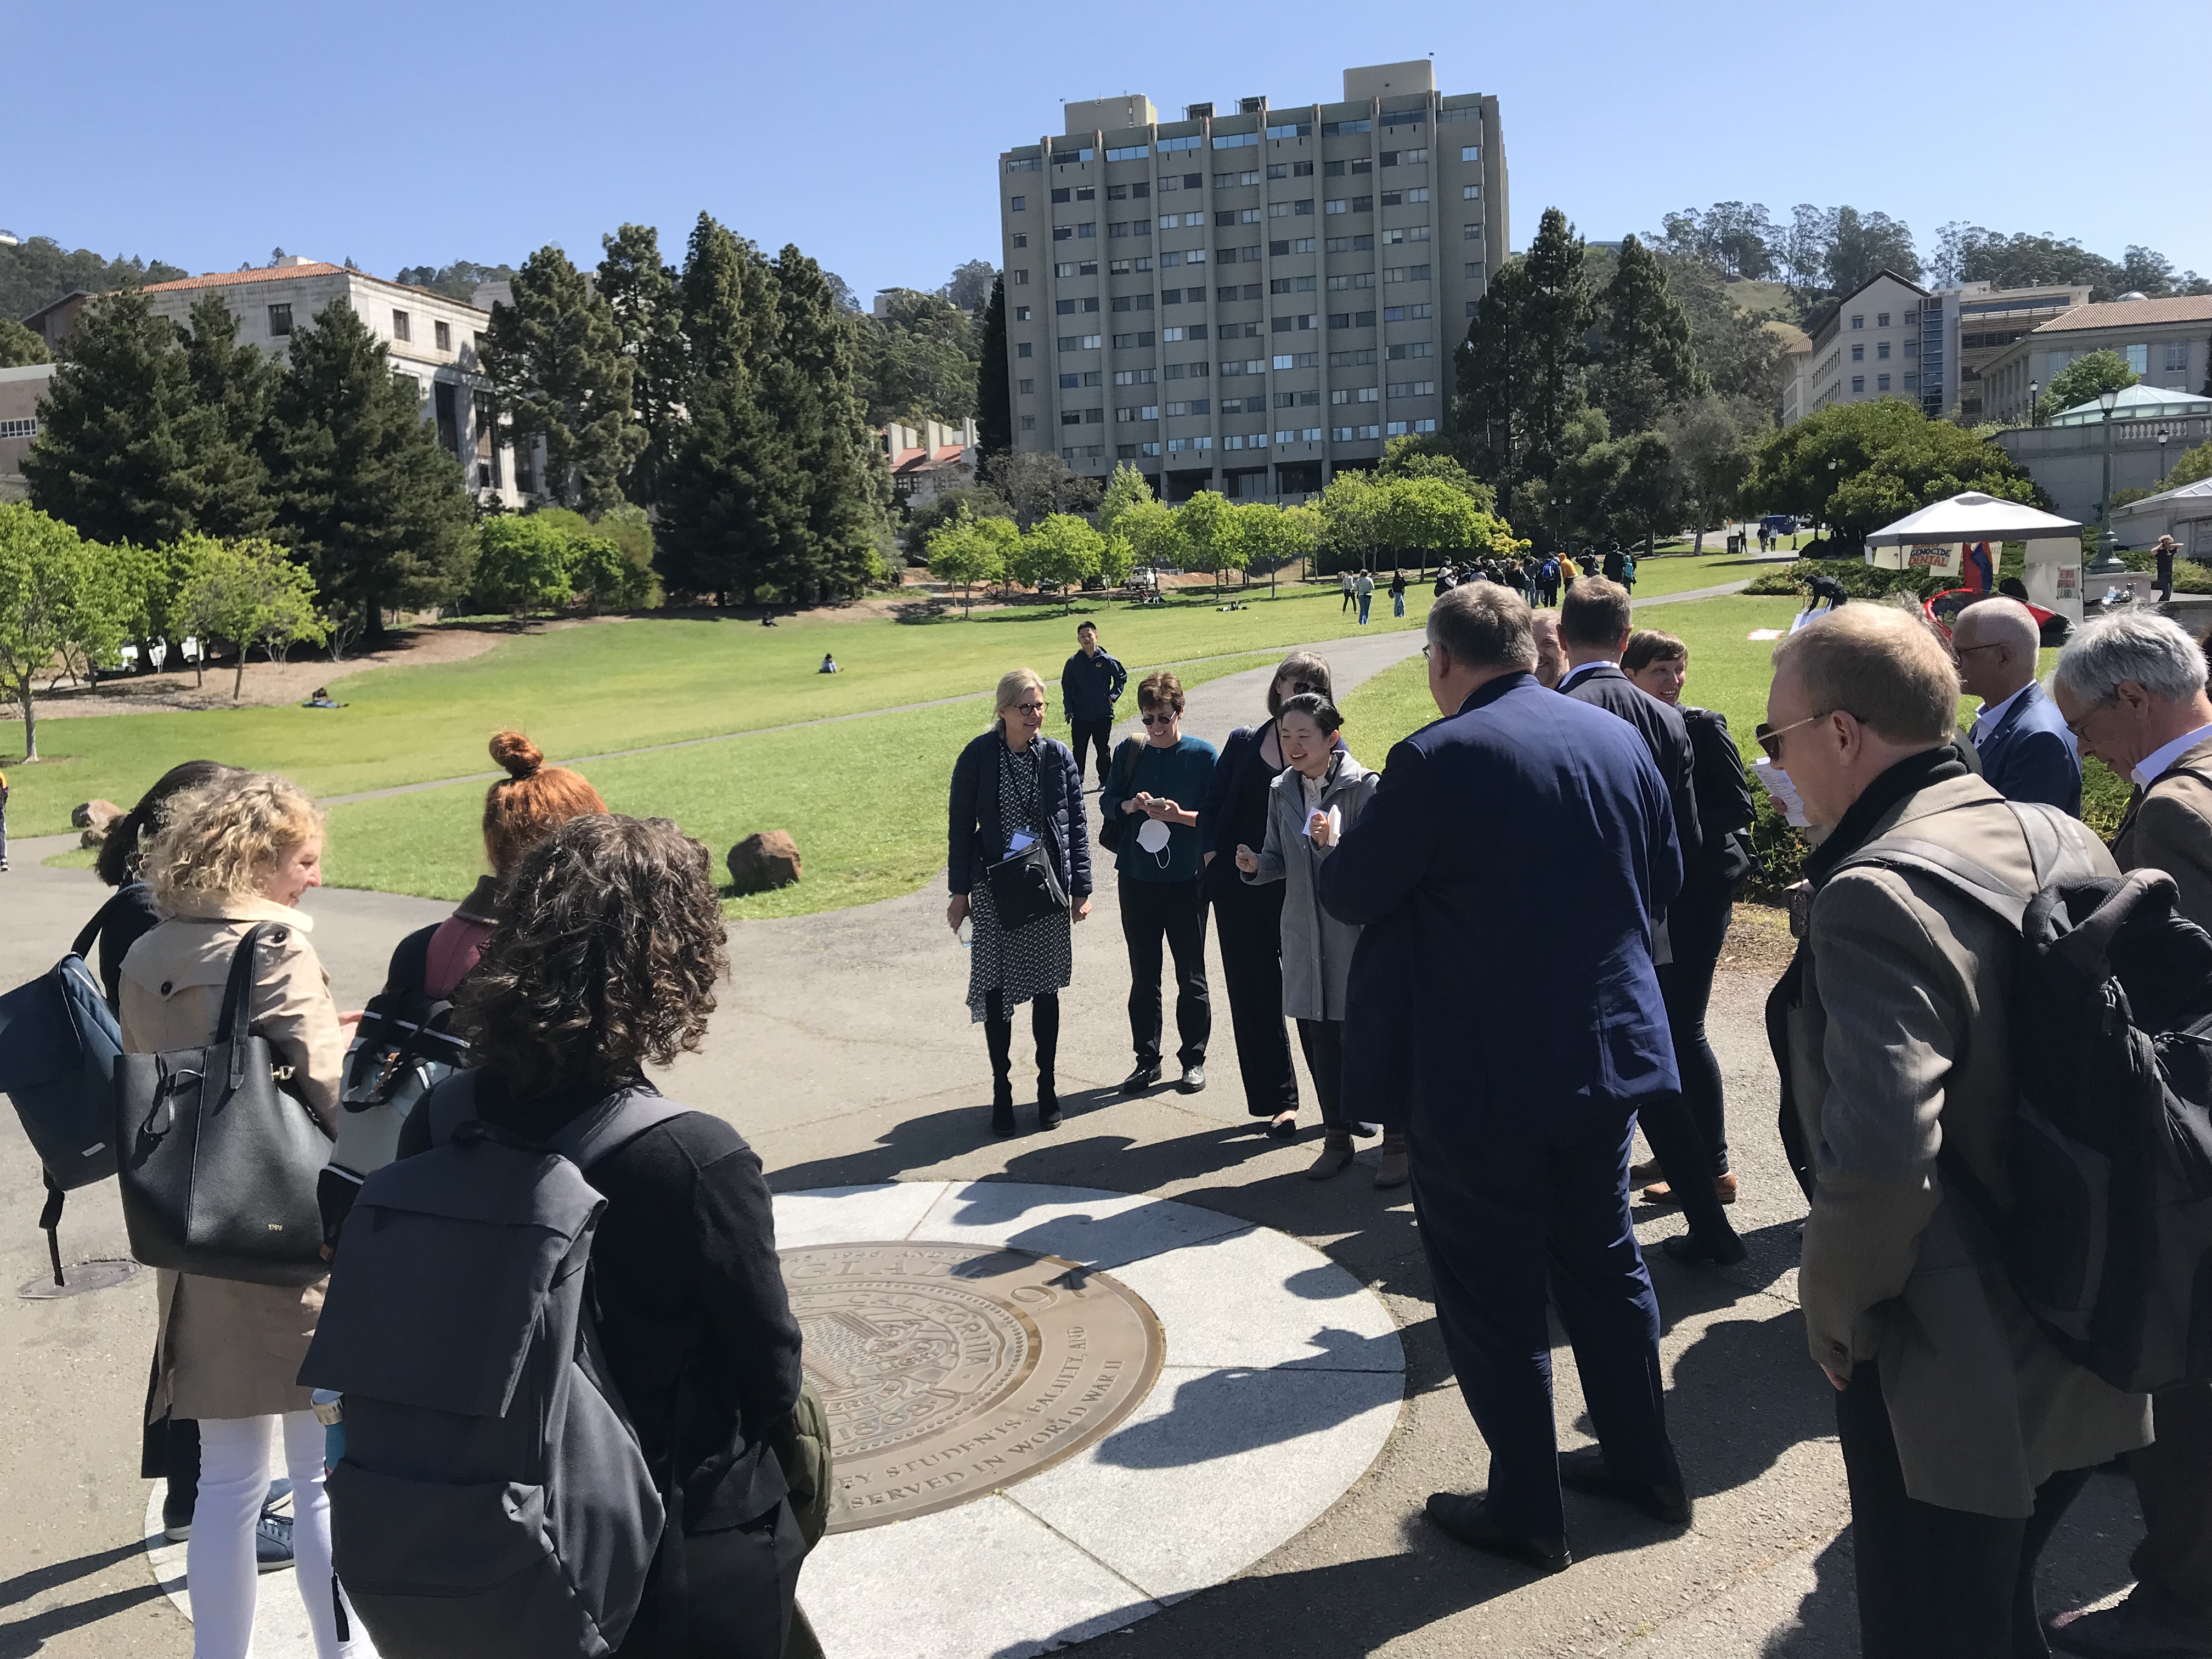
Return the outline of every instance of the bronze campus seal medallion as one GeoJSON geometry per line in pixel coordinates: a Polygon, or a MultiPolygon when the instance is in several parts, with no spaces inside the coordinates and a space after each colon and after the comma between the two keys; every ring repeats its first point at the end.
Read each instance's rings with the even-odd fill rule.
{"type": "Polygon", "coordinates": [[[1164,1357],[1162,1329],[1146,1303],[1108,1275],[1059,1258],[1008,1248],[929,1243],[851,1243],[783,1250],[783,1275],[804,1335],[804,1365],[822,1394],[830,1419],[836,1489],[829,1530],[852,1531],[954,1505],[1032,1475],[1106,1434],[1152,1389],[1164,1357]]]}

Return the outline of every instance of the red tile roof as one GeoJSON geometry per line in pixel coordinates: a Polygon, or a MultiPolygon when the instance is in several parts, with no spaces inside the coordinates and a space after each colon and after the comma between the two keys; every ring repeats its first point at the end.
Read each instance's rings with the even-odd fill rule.
{"type": "Polygon", "coordinates": [[[2212,321],[2212,295],[2195,295],[2095,303],[2071,308],[2038,327],[2035,333],[2052,333],[2091,329],[2212,321]]]}
{"type": "Polygon", "coordinates": [[[482,309],[430,289],[400,283],[326,262],[269,268],[259,267],[208,274],[144,286],[140,291],[148,294],[227,288],[252,283],[333,275],[349,276],[401,292],[423,295],[471,309],[482,309]]]}

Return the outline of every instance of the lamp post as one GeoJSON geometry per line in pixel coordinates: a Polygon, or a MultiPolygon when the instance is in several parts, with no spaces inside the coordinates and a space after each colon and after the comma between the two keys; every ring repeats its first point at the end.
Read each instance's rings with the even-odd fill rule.
{"type": "Polygon", "coordinates": [[[2097,576],[2117,574],[2126,568],[2116,552],[2116,537],[2109,524],[2110,513],[2112,451],[2111,418],[2119,394],[2118,389],[2109,389],[2100,393],[2097,400],[2101,410],[2105,440],[2103,459],[2103,490],[2099,507],[2100,540],[2102,550],[2087,568],[2087,574],[2097,576]]]}
{"type": "Polygon", "coordinates": [[[2031,380],[2027,385],[2027,389],[2030,409],[2031,425],[2041,425],[2038,406],[2039,382],[2031,380]]]}
{"type": "Polygon", "coordinates": [[[2171,434],[2162,430],[2157,436],[2160,457],[2160,482],[2162,489],[2166,483],[2167,461],[2167,447],[2171,434]]]}

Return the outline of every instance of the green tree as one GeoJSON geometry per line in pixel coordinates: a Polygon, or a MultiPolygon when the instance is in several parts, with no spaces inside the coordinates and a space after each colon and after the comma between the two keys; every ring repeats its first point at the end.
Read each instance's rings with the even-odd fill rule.
{"type": "Polygon", "coordinates": [[[1671,413],[1662,428],[1677,473],[1677,489],[1681,503],[1691,513],[1696,551],[1702,552],[1706,527],[1721,522],[1735,510],[1744,484],[1751,472],[1758,447],[1771,427],[1763,407],[1747,399],[1709,394],[1671,413]]]}
{"type": "Polygon", "coordinates": [[[1133,507],[1155,501],[1155,494],[1148,479],[1133,463],[1119,462],[1103,490],[1097,512],[1097,526],[1103,533],[1112,533],[1118,520],[1133,507]]]}
{"type": "Polygon", "coordinates": [[[194,530],[208,494],[199,472],[199,448],[218,426],[211,412],[198,411],[187,363],[173,325],[155,313],[143,295],[124,293],[88,307],[65,342],[64,356],[42,404],[40,431],[23,462],[32,503],[96,542],[158,544],[194,530]]]}
{"type": "Polygon", "coordinates": [[[570,538],[570,578],[574,592],[585,598],[594,611],[641,608],[651,604],[653,579],[650,566],[641,566],[631,560],[620,543],[607,535],[591,534],[570,538]]]}
{"type": "Polygon", "coordinates": [[[1325,488],[1315,509],[1318,517],[1317,550],[1322,556],[1318,574],[1333,574],[1346,570],[1373,567],[1389,538],[1388,516],[1392,497],[1383,485],[1371,474],[1357,469],[1338,471],[1325,488]]]}
{"type": "Polygon", "coordinates": [[[1549,208],[1541,217],[1539,232],[1523,259],[1529,280],[1526,301],[1529,370],[1528,424],[1532,451],[1530,471],[1547,477],[1560,455],[1565,424],[1584,401],[1584,368],[1589,358],[1586,341],[1595,319],[1595,308],[1583,261],[1583,243],[1560,210],[1549,208]]]}
{"type": "Polygon", "coordinates": [[[2166,476],[2161,489],[2171,489],[2212,477],[2212,441],[2207,441],[2183,453],[2175,461],[2166,476]]]}
{"type": "Polygon", "coordinates": [[[123,583],[105,566],[104,550],[86,542],[67,524],[23,502],[0,503],[0,694],[15,702],[22,714],[25,762],[38,761],[34,689],[38,677],[52,672],[58,663],[100,665],[112,660],[125,632],[123,583]]]}
{"type": "Polygon", "coordinates": [[[1529,277],[1523,261],[1506,264],[1493,275],[1464,341],[1455,353],[1455,395],[1449,407],[1452,441],[1509,498],[1525,466],[1533,395],[1534,371],[1528,311],[1529,277]]]}
{"type": "Polygon", "coordinates": [[[1187,568],[1213,574],[1218,589],[1222,575],[1230,571],[1242,571],[1249,562],[1249,552],[1235,507],[1219,492],[1203,489],[1172,510],[1187,568]]]}
{"type": "Polygon", "coordinates": [[[183,269],[158,261],[119,258],[111,260],[86,249],[66,251],[51,238],[32,235],[11,245],[0,245],[0,315],[11,319],[26,316],[76,291],[100,295],[186,276],[183,269]]]}
{"type": "Polygon", "coordinates": [[[945,488],[910,510],[899,532],[901,544],[909,563],[927,565],[928,537],[964,505],[974,518],[997,517],[1012,520],[1012,510],[1000,494],[986,483],[969,483],[945,488]]]}
{"type": "Polygon", "coordinates": [[[1846,549],[1860,544],[1866,534],[1906,514],[1969,489],[2009,500],[2049,505],[2031,478],[2002,449],[1944,420],[1931,420],[1902,399],[1887,398],[1868,403],[1833,405],[1773,433],[1759,447],[1741,499],[1752,511],[1793,514],[1826,524],[1846,549]]]}
{"type": "Polygon", "coordinates": [[[875,426],[895,421],[918,426],[929,418],[956,423],[978,413],[979,363],[975,322],[945,295],[899,289],[888,295],[883,318],[867,315],[849,319],[848,331],[859,343],[867,417],[875,426]]]}
{"type": "Polygon", "coordinates": [[[1052,514],[1022,534],[1009,570],[1015,580],[1033,588],[1055,584],[1068,606],[1085,580],[1098,574],[1105,540],[1086,519],[1073,514],[1052,514]]]}
{"type": "Polygon", "coordinates": [[[1582,241],[1559,209],[1547,209],[1528,253],[1502,268],[1492,279],[1455,364],[1458,398],[1452,416],[1455,441],[1509,501],[1522,477],[1547,477],[1563,455],[1566,427],[1584,404],[1589,340],[1597,316],[1582,241]]]}
{"type": "Polygon", "coordinates": [[[1923,272],[1908,225],[1877,210],[1863,215],[1851,206],[1843,206],[1834,210],[1826,261],[1828,289],[1838,296],[1847,295],[1885,270],[1917,284],[1923,272]]]}
{"type": "Polygon", "coordinates": [[[195,408],[184,423],[195,459],[199,489],[193,525],[201,533],[221,538],[258,536],[268,529],[275,514],[264,457],[270,416],[281,371],[259,347],[237,340],[238,319],[221,293],[210,291],[191,306],[181,343],[195,408]]]}
{"type": "Polygon", "coordinates": [[[291,645],[301,641],[314,642],[328,637],[329,626],[317,615],[313,578],[282,548],[261,538],[224,542],[210,538],[195,538],[180,552],[182,564],[191,572],[179,598],[182,614],[204,642],[212,637],[231,642],[236,653],[234,702],[241,699],[244,668],[252,648],[260,647],[271,661],[280,661],[291,645]]]}
{"type": "Polygon", "coordinates": [[[978,448],[986,458],[1012,451],[1013,423],[1003,276],[994,276],[988,299],[977,327],[979,335],[976,398],[978,448]]]}
{"type": "Polygon", "coordinates": [[[472,592],[483,603],[519,615],[526,611],[554,609],[566,605],[575,596],[571,580],[574,543],[561,526],[546,522],[544,514],[494,515],[479,526],[472,592]]]}
{"type": "Polygon", "coordinates": [[[1098,480],[1075,473],[1057,454],[1019,450],[999,455],[985,462],[986,477],[1012,507],[1018,525],[1024,528],[1050,513],[1091,511],[1100,504],[1103,492],[1098,480]]]}
{"type": "Polygon", "coordinates": [[[1632,234],[1624,240],[1613,274],[1596,304],[1601,337],[1599,383],[1613,430],[1637,432],[1655,425],[1664,410],[1684,403],[1708,388],[1693,352],[1692,325],[1684,309],[1670,291],[1667,270],[1632,234]]]}
{"type": "Polygon", "coordinates": [[[471,504],[458,458],[441,447],[434,427],[423,421],[417,381],[393,373],[387,349],[347,304],[334,302],[291,337],[289,360],[273,404],[271,477],[278,504],[277,531],[313,576],[322,603],[373,639],[383,635],[386,609],[439,604],[465,590],[473,548],[471,504]]]}
{"type": "Polygon", "coordinates": [[[978,583],[988,585],[1004,577],[1012,548],[1018,544],[1019,534],[1010,519],[976,520],[963,504],[951,518],[932,532],[927,544],[928,570],[935,579],[961,588],[964,616],[972,614],[972,589],[978,583]]]}
{"type": "Polygon", "coordinates": [[[632,364],[631,414],[645,435],[622,483],[629,499],[646,506],[656,503],[659,477],[672,456],[681,436],[687,368],[687,347],[675,271],[663,264],[654,228],[623,223],[616,233],[601,237],[605,255],[599,268],[598,291],[608,305],[619,337],[621,354],[632,364]]]}
{"type": "Polygon", "coordinates": [[[2096,399],[2103,392],[2121,390],[2138,383],[2140,378],[2118,352],[2108,349],[2088,353],[2076,358],[2054,377],[2036,406],[2036,422],[2044,424],[2057,414],[2096,399]]]}
{"type": "Polygon", "coordinates": [[[1310,555],[1320,531],[1318,510],[1302,504],[1281,508],[1261,501],[1239,504],[1236,508],[1239,538],[1248,555],[1248,568],[1263,565],[1268,575],[1271,592],[1276,590],[1278,574],[1284,566],[1310,555]]]}
{"type": "Polygon", "coordinates": [[[541,438],[546,447],[545,487],[556,503],[596,513],[623,500],[621,483],[646,447],[648,434],[634,419],[632,389],[637,370],[608,300],[594,289],[559,247],[550,244],[531,255],[512,280],[513,305],[495,304],[490,325],[479,340],[480,360],[501,412],[507,417],[519,448],[541,438]]]}
{"type": "Polygon", "coordinates": [[[44,337],[10,318],[0,317],[0,368],[45,364],[51,360],[44,337]]]}
{"type": "Polygon", "coordinates": [[[1621,453],[1618,483],[1612,504],[1617,520],[1627,532],[1624,539],[1642,539],[1645,557],[1650,557],[1658,535],[1674,530],[1681,505],[1680,471],[1667,437],[1659,430],[1645,429],[1616,441],[1621,453]]]}
{"type": "Polygon", "coordinates": [[[1467,495],[1483,512],[1495,511],[1498,491],[1491,485],[1479,480],[1454,456],[1430,447],[1431,440],[1409,435],[1387,440],[1383,457],[1375,473],[1378,479],[1431,478],[1444,483],[1467,495]]]}

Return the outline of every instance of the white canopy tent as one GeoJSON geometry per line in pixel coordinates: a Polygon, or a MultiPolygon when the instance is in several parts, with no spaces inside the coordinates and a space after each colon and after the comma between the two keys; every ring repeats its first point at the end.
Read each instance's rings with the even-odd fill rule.
{"type": "Polygon", "coordinates": [[[2003,542],[2018,541],[2026,544],[2026,583],[2031,601],[2081,623],[2082,525],[2023,504],[1970,490],[1918,510],[1867,536],[1868,562],[1893,568],[1923,568],[1954,575],[1964,570],[1964,550],[1976,543],[1990,543],[1993,568],[2003,542]]]}

